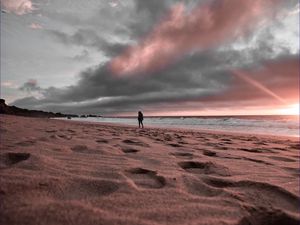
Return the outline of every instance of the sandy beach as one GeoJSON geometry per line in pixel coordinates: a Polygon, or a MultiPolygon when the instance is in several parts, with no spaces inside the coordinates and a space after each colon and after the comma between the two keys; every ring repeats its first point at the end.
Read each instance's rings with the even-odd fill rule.
{"type": "Polygon", "coordinates": [[[299,142],[297,138],[205,132],[196,131],[152,128],[139,129],[135,127],[46,119],[30,118],[1,115],[0,194],[0,224],[6,225],[13,224],[135,224],[139,225],[174,224],[182,225],[189,224],[220,224],[257,225],[261,224],[282,225],[296,225],[300,223],[299,206],[299,142]]]}

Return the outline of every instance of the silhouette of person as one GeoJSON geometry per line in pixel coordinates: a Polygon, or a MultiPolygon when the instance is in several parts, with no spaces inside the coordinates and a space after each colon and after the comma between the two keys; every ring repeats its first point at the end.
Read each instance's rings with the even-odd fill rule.
{"type": "Polygon", "coordinates": [[[143,114],[140,110],[138,113],[138,117],[139,129],[142,125],[142,128],[144,128],[143,123],[143,114]]]}

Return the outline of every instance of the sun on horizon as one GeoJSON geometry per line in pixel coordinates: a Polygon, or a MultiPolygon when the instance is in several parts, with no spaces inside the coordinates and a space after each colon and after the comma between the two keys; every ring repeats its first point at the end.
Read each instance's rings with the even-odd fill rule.
{"type": "Polygon", "coordinates": [[[281,108],[275,111],[282,115],[299,115],[299,103],[295,103],[295,104],[288,105],[287,107],[283,108],[281,108]]]}

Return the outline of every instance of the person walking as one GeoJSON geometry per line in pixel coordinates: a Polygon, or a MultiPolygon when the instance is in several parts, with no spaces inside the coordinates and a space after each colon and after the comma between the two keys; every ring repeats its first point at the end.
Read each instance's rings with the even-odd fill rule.
{"type": "Polygon", "coordinates": [[[139,128],[142,128],[140,127],[144,128],[143,123],[143,114],[140,110],[138,113],[138,118],[139,128]]]}

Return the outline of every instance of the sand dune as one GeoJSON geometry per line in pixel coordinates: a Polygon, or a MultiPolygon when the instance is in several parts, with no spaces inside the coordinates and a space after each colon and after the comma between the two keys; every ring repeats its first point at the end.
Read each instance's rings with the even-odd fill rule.
{"type": "Polygon", "coordinates": [[[292,225],[300,224],[299,205],[299,141],[295,138],[274,137],[246,135],[153,128],[140,129],[130,126],[105,125],[89,123],[9,116],[1,115],[0,192],[0,224],[137,224],[141,225],[170,224],[228,224],[247,225],[251,224],[292,225]]]}

